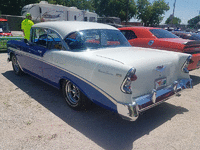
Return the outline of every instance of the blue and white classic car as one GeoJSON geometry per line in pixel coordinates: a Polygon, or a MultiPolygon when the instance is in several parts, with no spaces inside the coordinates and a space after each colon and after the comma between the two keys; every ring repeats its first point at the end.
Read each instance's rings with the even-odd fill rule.
{"type": "Polygon", "coordinates": [[[24,72],[33,76],[57,88],[62,90],[65,99],[68,105],[75,109],[79,109],[89,105],[93,102],[106,108],[115,111],[125,119],[133,121],[137,119],[140,113],[161,103],[182,90],[192,88],[191,80],[188,73],[187,67],[192,56],[187,54],[144,48],[132,47],[120,31],[114,27],[105,24],[84,22],[59,21],[57,22],[46,22],[35,24],[31,30],[31,39],[22,41],[10,41],[7,43],[9,56],[7,61],[12,61],[13,71],[18,75],[24,72]]]}

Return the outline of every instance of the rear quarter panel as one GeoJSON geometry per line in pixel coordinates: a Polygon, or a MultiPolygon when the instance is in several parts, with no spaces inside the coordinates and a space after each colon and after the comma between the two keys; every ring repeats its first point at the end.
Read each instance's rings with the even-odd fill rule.
{"type": "Polygon", "coordinates": [[[160,40],[161,39],[157,39],[155,40],[154,41],[154,42],[151,46],[151,48],[163,50],[165,50],[179,52],[183,52],[184,45],[180,43],[171,42],[169,41],[165,41],[164,39],[160,40]]]}
{"type": "MultiPolygon", "coordinates": [[[[94,55],[92,52],[79,52],[61,51],[63,52],[57,51],[53,51],[51,52],[47,52],[44,56],[46,60],[47,61],[53,63],[53,65],[58,66],[70,72],[75,76],[76,76],[82,80],[87,84],[91,85],[93,87],[102,91],[108,95],[110,95],[114,100],[122,102],[127,100],[128,99],[123,96],[125,95],[120,89],[120,87],[124,78],[126,74],[130,68],[130,66],[125,66],[125,65],[118,62],[94,55]]],[[[86,87],[81,87],[84,92],[88,95],[92,95],[95,93],[89,93],[91,92],[84,88],[86,87]]],[[[64,76],[60,76],[60,78],[67,78],[67,76],[63,75],[64,76]]],[[[57,77],[56,77],[54,82],[59,82],[57,77]]],[[[50,69],[52,68],[44,68],[44,70],[50,69]]],[[[50,77],[53,79],[54,81],[54,77],[50,77]]],[[[129,98],[128,100],[130,100],[130,96],[129,94],[129,98]]]]}

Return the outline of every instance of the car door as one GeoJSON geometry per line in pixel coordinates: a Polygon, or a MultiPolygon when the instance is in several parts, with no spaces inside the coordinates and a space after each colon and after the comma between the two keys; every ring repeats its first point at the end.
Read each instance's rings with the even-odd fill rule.
{"type": "Polygon", "coordinates": [[[132,46],[141,47],[149,47],[147,48],[151,47],[151,46],[153,43],[151,39],[149,38],[143,38],[137,37],[141,35],[136,36],[138,35],[137,34],[145,34],[145,32],[139,32],[136,34],[133,30],[121,30],[121,31],[132,46]]]}
{"type": "Polygon", "coordinates": [[[22,59],[23,65],[22,63],[24,71],[34,76],[41,78],[43,77],[43,72],[42,70],[44,61],[43,58],[44,53],[47,51],[47,30],[43,28],[33,28],[31,32],[31,37],[30,41],[26,43],[26,46],[24,46],[24,55],[22,59]]]}
{"type": "MultiPolygon", "coordinates": [[[[45,53],[43,55],[43,59],[45,63],[43,63],[43,76],[44,80],[52,85],[57,87],[58,82],[60,78],[61,74],[60,75],[59,62],[60,60],[55,60],[54,57],[56,55],[58,56],[63,54],[61,54],[65,49],[64,44],[61,38],[58,33],[54,31],[49,29],[47,32],[48,32],[47,39],[47,49],[45,53]]],[[[59,57],[57,58],[59,59],[59,57]]]]}

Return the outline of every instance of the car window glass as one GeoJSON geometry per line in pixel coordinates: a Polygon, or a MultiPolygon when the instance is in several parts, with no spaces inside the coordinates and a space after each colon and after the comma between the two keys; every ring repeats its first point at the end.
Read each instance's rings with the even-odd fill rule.
{"type": "Polygon", "coordinates": [[[95,17],[89,17],[89,22],[95,22],[95,20],[96,22],[95,17]]]}
{"type": "Polygon", "coordinates": [[[80,33],[76,32],[74,32],[70,34],[66,37],[65,41],[69,47],[69,48],[73,50],[76,49],[84,49],[85,48],[83,43],[83,39],[82,41],[80,33]]]}
{"type": "Polygon", "coordinates": [[[10,32],[7,21],[0,21],[0,32],[6,33],[10,32]]]}
{"type": "Polygon", "coordinates": [[[120,31],[116,30],[104,29],[98,29],[100,30],[94,29],[91,29],[87,30],[83,30],[78,32],[74,32],[70,34],[65,38],[65,42],[66,42],[70,49],[94,49],[108,47],[115,47],[126,46],[130,46],[129,42],[127,40],[120,31]]]}
{"type": "Polygon", "coordinates": [[[175,35],[168,31],[161,29],[150,29],[149,31],[153,34],[158,38],[177,38],[179,37],[175,35]]]}
{"type": "Polygon", "coordinates": [[[47,30],[42,28],[35,28],[37,29],[33,29],[32,32],[31,42],[37,45],[45,47],[47,46],[47,30]]]}
{"type": "Polygon", "coordinates": [[[133,39],[137,38],[137,37],[133,31],[127,30],[121,30],[121,31],[128,41],[129,40],[133,39]]]}
{"type": "Polygon", "coordinates": [[[56,32],[52,30],[48,30],[47,43],[48,50],[49,49],[63,49],[63,46],[60,38],[56,32]]]}

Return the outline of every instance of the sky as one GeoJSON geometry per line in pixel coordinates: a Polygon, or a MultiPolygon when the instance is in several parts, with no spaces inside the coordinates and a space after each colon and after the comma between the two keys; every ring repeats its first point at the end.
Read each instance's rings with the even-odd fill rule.
{"type": "MultiPolygon", "coordinates": [[[[180,18],[181,20],[181,24],[187,24],[187,21],[199,15],[200,7],[200,0],[176,0],[174,16],[180,18]]],[[[163,22],[162,20],[161,24],[164,24],[166,20],[170,15],[171,14],[173,13],[173,8],[175,7],[173,7],[175,0],[165,0],[166,3],[169,3],[170,8],[166,13],[165,11],[163,22]]],[[[136,19],[132,19],[129,21],[137,21],[136,19]]],[[[149,0],[151,3],[155,0],[149,0]]]]}

